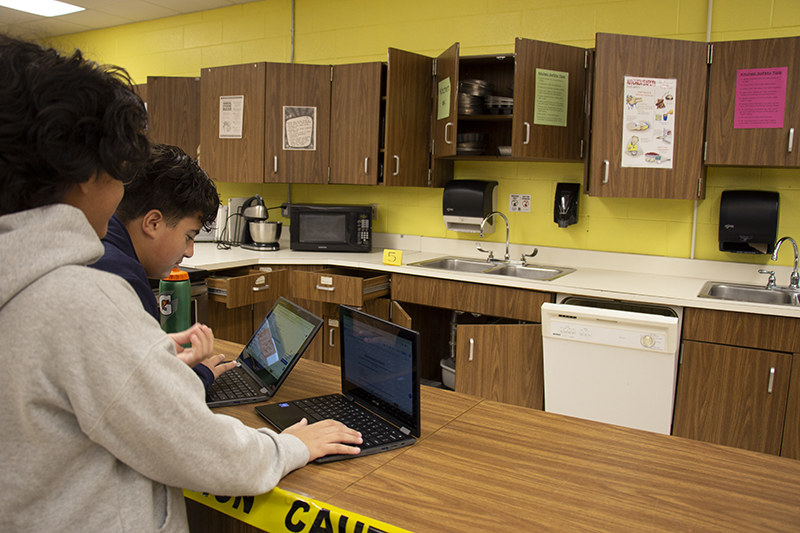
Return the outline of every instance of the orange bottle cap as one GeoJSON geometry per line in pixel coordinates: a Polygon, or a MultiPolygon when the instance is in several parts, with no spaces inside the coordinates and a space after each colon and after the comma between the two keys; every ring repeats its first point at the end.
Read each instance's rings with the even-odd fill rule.
{"type": "Polygon", "coordinates": [[[189,278],[188,273],[177,268],[173,268],[167,278],[164,279],[167,281],[173,281],[188,280],[189,278]]]}

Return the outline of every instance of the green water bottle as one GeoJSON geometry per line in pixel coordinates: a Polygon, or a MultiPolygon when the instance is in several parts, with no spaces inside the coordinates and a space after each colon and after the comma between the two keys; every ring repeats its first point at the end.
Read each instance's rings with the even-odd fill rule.
{"type": "Polygon", "coordinates": [[[177,268],[173,268],[170,274],[167,278],[160,281],[159,290],[160,323],[163,330],[168,333],[176,333],[188,329],[191,325],[190,305],[191,301],[191,287],[188,273],[177,268]]]}

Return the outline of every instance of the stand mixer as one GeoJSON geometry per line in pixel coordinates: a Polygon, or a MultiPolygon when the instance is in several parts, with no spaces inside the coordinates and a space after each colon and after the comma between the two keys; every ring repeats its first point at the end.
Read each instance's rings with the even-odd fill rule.
{"type": "Polygon", "coordinates": [[[241,242],[241,247],[246,249],[260,251],[277,251],[280,247],[278,240],[279,240],[282,228],[282,223],[268,221],[268,213],[263,200],[259,195],[254,195],[244,202],[242,209],[242,215],[245,222],[245,226],[241,242]]]}

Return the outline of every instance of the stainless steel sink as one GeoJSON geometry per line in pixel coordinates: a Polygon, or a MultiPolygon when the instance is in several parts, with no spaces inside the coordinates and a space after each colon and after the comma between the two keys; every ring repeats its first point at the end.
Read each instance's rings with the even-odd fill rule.
{"type": "Polygon", "coordinates": [[[424,266],[422,267],[444,270],[466,272],[483,272],[492,267],[492,265],[485,261],[467,259],[461,258],[449,257],[414,263],[411,263],[410,266],[424,266]]]}
{"type": "Polygon", "coordinates": [[[575,271],[575,269],[569,268],[530,265],[526,266],[505,265],[494,268],[486,273],[490,274],[508,276],[530,279],[547,281],[555,279],[575,271]]]}
{"type": "Polygon", "coordinates": [[[511,265],[500,263],[483,261],[474,259],[454,257],[446,257],[413,263],[408,265],[443,270],[465,272],[512,277],[544,281],[550,281],[575,271],[576,269],[570,268],[536,265],[511,265]]]}
{"type": "Polygon", "coordinates": [[[782,288],[772,288],[768,289],[763,286],[709,281],[703,287],[697,297],[739,301],[753,303],[760,303],[780,305],[798,305],[798,292],[782,288]]]}

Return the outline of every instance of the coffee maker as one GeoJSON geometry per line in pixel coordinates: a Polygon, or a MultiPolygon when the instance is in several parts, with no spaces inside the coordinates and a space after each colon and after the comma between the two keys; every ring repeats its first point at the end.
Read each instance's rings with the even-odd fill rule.
{"type": "Polygon", "coordinates": [[[242,207],[242,216],[245,222],[241,241],[241,247],[246,249],[260,251],[274,251],[280,248],[278,241],[280,237],[282,226],[282,222],[274,222],[268,221],[268,212],[263,200],[259,195],[254,195],[245,201],[242,207]]]}

